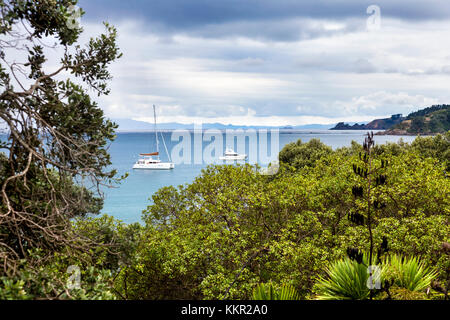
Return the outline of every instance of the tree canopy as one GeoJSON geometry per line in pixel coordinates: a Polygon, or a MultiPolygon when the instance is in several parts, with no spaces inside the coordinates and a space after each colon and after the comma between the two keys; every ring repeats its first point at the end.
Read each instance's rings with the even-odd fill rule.
{"type": "MultiPolygon", "coordinates": [[[[353,173],[352,165],[360,161],[356,145],[325,154],[309,165],[298,169],[282,166],[276,177],[268,178],[250,166],[215,166],[205,169],[193,183],[186,186],[162,188],[153,197],[153,204],[145,211],[143,235],[131,264],[122,269],[117,279],[116,288],[122,295],[131,299],[249,299],[257,284],[269,282],[279,291],[285,285],[293,286],[303,299],[315,297],[314,284],[322,276],[329,262],[346,256],[346,249],[350,246],[366,252],[369,248],[365,226],[355,226],[349,219],[349,214],[366,206],[365,202],[352,196],[352,188],[363,179],[353,173]]],[[[398,254],[419,257],[428,264],[438,268],[440,281],[446,282],[449,258],[442,249],[443,242],[447,241],[449,232],[448,219],[450,212],[450,183],[444,171],[444,164],[435,158],[424,156],[409,145],[399,146],[400,152],[394,148],[374,149],[377,154],[372,165],[382,167],[382,159],[390,164],[383,166],[388,179],[370,194],[371,201],[384,204],[374,211],[373,238],[377,248],[387,238],[391,252],[398,254]]]]}
{"type": "Polygon", "coordinates": [[[78,39],[83,30],[70,23],[69,7],[77,2],[72,0],[12,0],[0,2],[0,118],[7,127],[7,139],[0,144],[4,154],[0,156],[0,184],[1,192],[0,215],[0,264],[6,267],[1,271],[10,274],[16,271],[15,265],[19,260],[29,257],[29,250],[37,248],[51,252],[62,247],[80,248],[81,243],[73,240],[75,236],[70,226],[70,219],[91,212],[97,214],[103,201],[98,197],[98,186],[103,183],[114,183],[115,171],[106,169],[112,163],[106,149],[108,142],[114,139],[115,125],[104,117],[103,111],[91,97],[91,93],[102,95],[108,94],[107,82],[112,78],[108,70],[109,65],[121,55],[116,43],[117,34],[115,28],[105,23],[105,32],[84,45],[78,43],[78,39]],[[59,54],[59,66],[54,56],[55,52],[59,54]],[[52,53],[52,61],[47,57],[52,53]]]}

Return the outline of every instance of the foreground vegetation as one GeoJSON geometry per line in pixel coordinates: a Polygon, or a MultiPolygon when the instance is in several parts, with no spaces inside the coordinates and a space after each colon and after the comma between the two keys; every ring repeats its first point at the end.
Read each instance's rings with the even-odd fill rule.
{"type": "MultiPolygon", "coordinates": [[[[88,252],[75,254],[64,250],[36,252],[36,257],[46,257],[37,269],[29,270],[27,260],[16,277],[3,277],[0,298],[26,298],[49,297],[95,299],[249,299],[253,297],[272,297],[288,296],[303,299],[369,298],[367,266],[348,259],[348,247],[368,253],[369,245],[366,225],[354,225],[348,214],[365,205],[351,193],[353,185],[362,181],[353,171],[352,166],[359,158],[363,148],[358,143],[333,151],[315,139],[305,144],[300,142],[289,144],[280,152],[280,159],[286,159],[276,176],[261,175],[253,166],[210,166],[190,185],[162,188],[153,197],[153,204],[143,212],[143,224],[126,225],[106,216],[98,218],[79,218],[73,221],[73,229],[95,243],[88,252]],[[346,261],[347,268],[356,267],[364,274],[362,295],[356,296],[339,292],[331,296],[329,285],[333,280],[331,270],[346,261]],[[80,265],[82,288],[67,290],[67,281],[71,275],[66,269],[73,264],[80,265]],[[286,287],[292,295],[285,295],[286,287]]],[[[415,264],[391,270],[391,275],[382,277],[382,288],[373,290],[375,299],[445,299],[449,284],[450,261],[448,247],[450,203],[450,183],[448,173],[450,132],[443,136],[417,138],[412,144],[392,143],[373,147],[375,161],[386,161],[386,183],[374,189],[373,199],[383,204],[376,212],[376,221],[373,225],[373,241],[378,247],[386,238],[389,250],[382,261],[398,261],[394,265],[413,260],[415,264]],[[414,275],[421,286],[413,286],[398,275],[404,273],[414,275]]],[[[355,283],[349,287],[357,289],[355,283]]]]}
{"type": "Polygon", "coordinates": [[[108,94],[107,83],[111,77],[107,67],[120,56],[116,43],[116,29],[106,24],[106,32],[82,46],[77,43],[81,30],[68,25],[69,8],[76,0],[0,1],[0,59],[0,117],[8,128],[7,140],[1,142],[0,165],[0,299],[342,299],[447,299],[450,275],[449,247],[450,179],[450,132],[431,138],[418,138],[412,144],[360,145],[356,143],[334,151],[317,140],[289,144],[280,153],[280,171],[269,177],[253,166],[210,166],[189,185],[161,188],[153,197],[153,204],[144,210],[141,223],[127,225],[108,216],[93,218],[102,205],[98,187],[118,181],[114,171],[108,170],[111,163],[105,146],[114,138],[115,125],[105,118],[102,111],[89,95],[90,90],[99,95],[108,94]],[[58,70],[45,71],[46,48],[41,41],[50,35],[63,54],[58,70]],[[374,279],[372,271],[367,272],[370,264],[381,268],[380,283],[374,286],[355,281],[355,274],[363,275],[362,280],[374,279]],[[14,50],[26,53],[25,61],[19,62],[5,54],[14,50]],[[70,72],[72,77],[61,81],[62,71],[70,72]],[[29,29],[15,29],[19,25],[28,25],[29,29]]]}
{"type": "MultiPolygon", "coordinates": [[[[269,282],[280,289],[283,285],[292,285],[303,298],[315,298],[314,285],[331,262],[346,256],[349,246],[365,251],[369,249],[366,227],[353,225],[347,214],[363,204],[351,194],[352,186],[361,179],[353,174],[352,165],[358,158],[363,148],[358,144],[332,152],[317,140],[305,144],[297,143],[286,146],[280,155],[280,159],[292,151],[291,163],[283,163],[280,171],[274,178],[261,175],[251,166],[221,166],[209,167],[192,184],[177,188],[169,187],[161,189],[153,198],[154,204],[144,212],[143,237],[131,266],[123,268],[117,277],[116,288],[125,297],[135,299],[220,299],[224,298],[239,299],[250,298],[253,290],[258,284],[269,282]]],[[[389,178],[385,185],[378,188],[372,196],[384,205],[377,213],[377,221],[373,228],[373,235],[377,245],[387,236],[391,253],[417,257],[440,272],[437,280],[440,286],[446,286],[448,281],[449,259],[442,247],[449,235],[448,218],[450,212],[449,181],[445,171],[445,161],[429,157],[428,145],[448,144],[445,153],[436,156],[444,159],[447,155],[450,135],[433,138],[419,138],[412,146],[393,144],[375,147],[374,151],[390,163],[385,172],[389,178]]]]}

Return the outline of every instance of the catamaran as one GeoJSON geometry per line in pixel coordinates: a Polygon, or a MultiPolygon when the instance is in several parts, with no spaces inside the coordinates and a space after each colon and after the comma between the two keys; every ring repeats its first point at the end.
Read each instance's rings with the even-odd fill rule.
{"type": "Polygon", "coordinates": [[[174,169],[174,163],[172,163],[165,143],[163,135],[161,134],[162,139],[169,161],[170,162],[162,162],[159,157],[159,150],[158,133],[156,125],[156,116],[155,105],[153,105],[154,116],[155,126],[156,148],[156,152],[148,153],[141,153],[139,158],[137,162],[133,165],[133,169],[138,169],[161,170],[167,170],[174,169]]]}
{"type": "Polygon", "coordinates": [[[224,154],[224,155],[219,157],[220,160],[244,160],[248,157],[247,156],[246,154],[239,154],[232,149],[231,148],[227,148],[224,154]]]}

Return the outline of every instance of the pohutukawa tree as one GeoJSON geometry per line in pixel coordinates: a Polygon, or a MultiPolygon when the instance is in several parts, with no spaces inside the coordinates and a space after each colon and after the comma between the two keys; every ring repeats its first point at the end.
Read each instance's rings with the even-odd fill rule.
{"type": "Polygon", "coordinates": [[[82,30],[73,25],[70,9],[78,1],[70,0],[0,0],[0,119],[6,129],[0,147],[0,268],[0,274],[14,274],[17,261],[27,257],[30,248],[38,248],[51,252],[63,247],[82,248],[85,242],[71,232],[70,219],[88,213],[98,213],[102,203],[98,188],[102,184],[110,184],[116,182],[115,173],[107,168],[111,163],[106,149],[109,141],[114,139],[115,124],[106,119],[101,109],[89,94],[105,95],[109,93],[107,82],[112,78],[107,67],[121,55],[116,44],[116,30],[105,23],[105,33],[83,45],[77,43],[82,30]],[[54,57],[59,52],[59,58],[54,57]]]}

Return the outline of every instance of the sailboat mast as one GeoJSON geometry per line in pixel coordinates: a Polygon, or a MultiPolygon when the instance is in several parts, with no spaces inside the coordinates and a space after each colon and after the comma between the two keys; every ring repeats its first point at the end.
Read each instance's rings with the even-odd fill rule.
{"type": "Polygon", "coordinates": [[[157,130],[156,123],[156,116],[155,105],[153,105],[154,117],[154,125],[156,141],[157,150],[158,154],[158,159],[159,157],[159,146],[157,130]]]}

